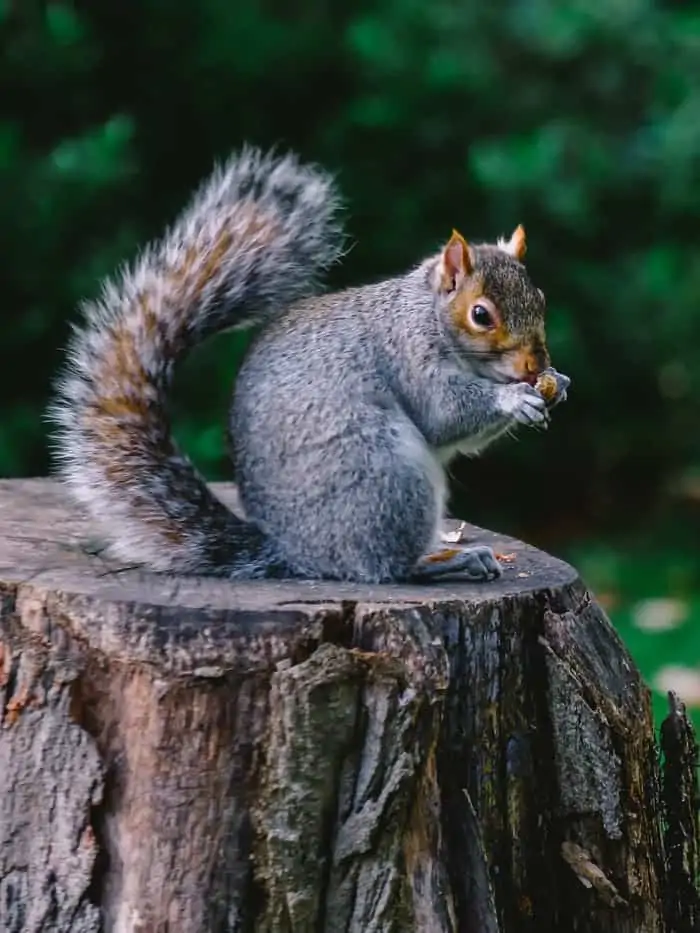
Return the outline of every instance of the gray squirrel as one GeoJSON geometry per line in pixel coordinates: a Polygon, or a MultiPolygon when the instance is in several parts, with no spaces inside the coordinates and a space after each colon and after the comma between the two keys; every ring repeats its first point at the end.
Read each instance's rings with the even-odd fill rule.
{"type": "Polygon", "coordinates": [[[545,299],[522,265],[526,245],[523,227],[493,245],[471,245],[455,231],[444,248],[405,274],[379,283],[318,295],[321,276],[344,252],[338,197],[331,176],[291,155],[278,156],[247,148],[216,169],[162,240],[147,247],[135,263],[103,286],[101,297],[83,307],[85,322],[75,330],[51,410],[60,472],[72,495],[99,524],[112,556],[156,571],[216,575],[236,580],[280,576],[376,583],[432,579],[457,572],[471,580],[489,580],[501,574],[500,564],[489,546],[441,547],[439,533],[447,493],[443,466],[457,450],[472,455],[518,425],[546,426],[552,405],[564,399],[570,380],[550,367],[544,332],[545,299]],[[213,333],[261,324],[237,378],[229,425],[244,520],[226,508],[175,444],[170,432],[167,395],[176,361],[213,333]],[[554,396],[548,399],[534,385],[542,372],[556,376],[554,396]]]}

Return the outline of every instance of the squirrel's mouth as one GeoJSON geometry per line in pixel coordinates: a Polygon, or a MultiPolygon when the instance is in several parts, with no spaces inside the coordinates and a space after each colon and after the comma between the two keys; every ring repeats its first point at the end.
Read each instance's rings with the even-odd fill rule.
{"type": "Polygon", "coordinates": [[[539,377],[540,373],[535,372],[523,374],[515,374],[511,372],[501,372],[496,374],[491,374],[492,379],[503,384],[516,384],[524,382],[534,386],[539,377]]]}
{"type": "Polygon", "coordinates": [[[516,384],[524,382],[532,386],[536,384],[541,371],[524,371],[520,366],[516,366],[506,353],[473,353],[469,355],[472,365],[481,376],[500,384],[516,384]]]}
{"type": "Polygon", "coordinates": [[[539,377],[540,373],[528,373],[524,375],[511,375],[503,377],[500,381],[505,384],[513,384],[526,383],[534,387],[539,377]]]}

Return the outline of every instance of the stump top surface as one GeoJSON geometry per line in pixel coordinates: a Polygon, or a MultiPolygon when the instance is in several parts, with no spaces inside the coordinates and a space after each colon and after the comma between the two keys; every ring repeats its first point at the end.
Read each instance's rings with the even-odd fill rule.
{"type": "MultiPolygon", "coordinates": [[[[496,552],[510,556],[500,580],[479,585],[452,578],[433,585],[392,585],[372,586],[332,582],[294,581],[231,582],[220,579],[156,574],[128,567],[94,554],[94,529],[68,498],[64,489],[56,481],[40,480],[0,480],[0,604],[4,594],[14,601],[24,623],[44,635],[56,619],[103,650],[153,658],[153,654],[172,658],[175,643],[197,659],[231,657],[231,644],[237,641],[239,655],[245,643],[249,663],[251,659],[251,640],[266,641],[269,661],[269,638],[295,639],[329,615],[346,614],[364,606],[392,610],[425,609],[447,611],[456,602],[474,612],[498,605],[506,598],[559,590],[575,583],[578,575],[569,565],[519,541],[468,525],[467,541],[491,544],[496,552]]],[[[214,484],[215,493],[230,504],[235,504],[235,487],[229,484],[214,484]]]]}
{"type": "MultiPolygon", "coordinates": [[[[499,555],[508,555],[501,580],[485,583],[468,583],[453,577],[432,585],[384,585],[376,586],[320,581],[275,581],[229,582],[221,579],[156,574],[133,568],[94,554],[90,547],[96,543],[94,531],[57,482],[43,479],[0,480],[0,584],[11,585],[29,581],[51,588],[103,598],[107,602],[136,601],[146,604],[217,609],[269,609],[279,606],[345,601],[408,603],[467,601],[475,604],[544,589],[557,588],[575,581],[576,573],[568,564],[518,540],[469,525],[466,529],[467,543],[489,543],[499,555]]],[[[235,505],[235,488],[229,484],[212,484],[220,499],[235,505]]],[[[456,528],[459,523],[450,521],[449,528],[456,528]]]]}

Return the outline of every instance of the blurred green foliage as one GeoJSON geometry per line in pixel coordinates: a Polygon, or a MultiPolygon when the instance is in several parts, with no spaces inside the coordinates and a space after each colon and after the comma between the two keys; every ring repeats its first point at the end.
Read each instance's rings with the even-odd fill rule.
{"type": "MultiPolygon", "coordinates": [[[[627,554],[648,545],[672,579],[677,560],[661,539],[688,555],[685,586],[700,588],[698,537],[700,442],[700,264],[697,260],[700,191],[700,6],[637,0],[432,0],[249,0],[50,2],[0,0],[0,239],[3,312],[0,318],[0,476],[46,473],[49,465],[43,413],[76,304],[97,292],[99,280],[169,222],[211,164],[245,141],[290,147],[336,171],[348,204],[348,223],[354,246],[332,283],[338,285],[395,273],[439,245],[456,225],[467,237],[492,238],[522,222],[528,227],[530,272],[549,296],[549,342],[555,365],[574,379],[569,399],[548,435],[531,435],[454,470],[455,510],[568,553],[572,541],[589,554],[588,539],[619,542],[619,527],[627,529],[627,554]]],[[[227,477],[223,427],[230,384],[243,348],[240,338],[225,337],[188,360],[177,382],[175,407],[178,436],[209,477],[227,477]]]]}

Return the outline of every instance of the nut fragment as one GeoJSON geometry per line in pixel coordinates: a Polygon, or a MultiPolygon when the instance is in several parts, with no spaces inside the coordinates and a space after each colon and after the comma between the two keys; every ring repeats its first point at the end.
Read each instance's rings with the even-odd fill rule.
{"type": "Polygon", "coordinates": [[[535,384],[535,389],[543,396],[546,401],[552,401],[557,394],[558,388],[558,381],[555,375],[551,372],[546,371],[539,375],[535,384]]]}
{"type": "Polygon", "coordinates": [[[495,556],[498,561],[502,563],[511,563],[516,561],[517,554],[513,553],[502,553],[496,552],[495,556]]]}

